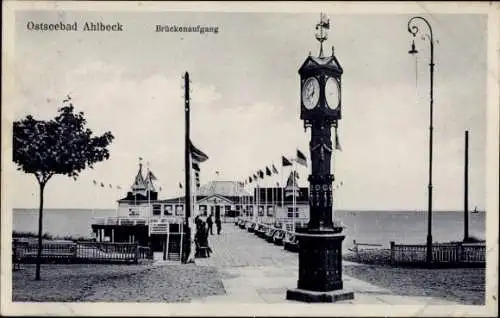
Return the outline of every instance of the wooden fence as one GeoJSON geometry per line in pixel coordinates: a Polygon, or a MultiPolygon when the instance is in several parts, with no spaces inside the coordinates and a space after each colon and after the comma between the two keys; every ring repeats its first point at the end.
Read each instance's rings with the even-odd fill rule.
{"type": "MultiPolygon", "coordinates": [[[[451,243],[447,244],[433,244],[432,249],[432,265],[437,266],[450,267],[461,266],[480,267],[485,266],[486,260],[486,247],[484,243],[477,244],[475,243],[451,243]]],[[[427,250],[427,245],[418,245],[396,244],[394,242],[390,242],[391,264],[396,265],[419,265],[426,264],[427,250]]]]}
{"type": "MultiPolygon", "coordinates": [[[[148,247],[141,247],[136,243],[121,243],[99,242],[55,242],[46,242],[42,243],[42,263],[137,263],[141,259],[153,259],[152,249],[148,247]]],[[[13,242],[13,261],[20,263],[33,263],[37,261],[38,245],[36,242],[13,242]]]]}
{"type": "MultiPolygon", "coordinates": [[[[347,254],[343,257],[347,260],[368,264],[400,266],[411,267],[427,267],[427,245],[396,244],[390,241],[390,248],[385,248],[380,244],[360,243],[353,240],[353,249],[349,249],[352,253],[347,254]]],[[[485,244],[458,243],[440,244],[435,243],[432,247],[432,267],[484,267],[486,250],[485,244]]]]}

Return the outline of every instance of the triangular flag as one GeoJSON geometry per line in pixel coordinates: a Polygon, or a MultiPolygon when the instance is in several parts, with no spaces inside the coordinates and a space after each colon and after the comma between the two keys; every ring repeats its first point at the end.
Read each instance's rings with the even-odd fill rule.
{"type": "Polygon", "coordinates": [[[272,166],[272,172],[276,174],[280,174],[279,173],[277,169],[273,163],[272,166]]]}
{"type": "Polygon", "coordinates": [[[296,162],[302,165],[307,167],[307,161],[305,156],[298,148],[297,150],[297,155],[296,162]]]}
{"type": "Polygon", "coordinates": [[[266,166],[266,174],[267,176],[271,176],[272,174],[271,170],[266,166]]]}
{"type": "Polygon", "coordinates": [[[282,164],[283,168],[285,166],[292,166],[292,164],[290,160],[283,156],[282,157],[282,164]]]}

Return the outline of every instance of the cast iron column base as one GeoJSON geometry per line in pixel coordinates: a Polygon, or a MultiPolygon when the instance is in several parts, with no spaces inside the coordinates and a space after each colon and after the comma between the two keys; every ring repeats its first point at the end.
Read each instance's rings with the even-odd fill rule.
{"type": "Polygon", "coordinates": [[[295,288],[287,290],[286,298],[289,300],[301,301],[311,303],[331,303],[339,301],[350,300],[354,300],[354,292],[351,292],[343,290],[336,290],[328,292],[323,292],[313,291],[295,288]]]}
{"type": "Polygon", "coordinates": [[[331,302],[354,299],[354,293],[349,291],[343,291],[342,270],[342,242],[345,237],[336,231],[316,231],[309,230],[304,233],[296,233],[299,240],[299,271],[298,288],[287,290],[287,299],[309,302],[331,302]]]}

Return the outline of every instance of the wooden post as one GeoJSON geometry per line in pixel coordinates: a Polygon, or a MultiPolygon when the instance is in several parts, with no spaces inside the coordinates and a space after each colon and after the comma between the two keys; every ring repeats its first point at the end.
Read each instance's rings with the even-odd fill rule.
{"type": "Polygon", "coordinates": [[[167,235],[166,233],[165,238],[163,242],[163,260],[166,261],[167,259],[168,240],[168,236],[169,234],[167,231],[167,235]]]}
{"type": "Polygon", "coordinates": [[[394,264],[395,262],[395,243],[394,241],[390,241],[390,245],[391,257],[391,264],[394,264]]]}
{"type": "Polygon", "coordinates": [[[134,263],[137,264],[138,264],[139,256],[139,244],[137,243],[135,243],[135,256],[134,263]]]}
{"type": "Polygon", "coordinates": [[[469,230],[468,226],[469,226],[468,198],[468,147],[469,133],[467,129],[465,132],[465,152],[464,157],[465,155],[464,162],[464,241],[468,241],[469,237],[469,230]]]}
{"type": "MultiPolygon", "coordinates": [[[[189,219],[191,216],[191,156],[190,124],[190,113],[189,80],[189,73],[185,72],[184,78],[185,98],[185,186],[185,203],[184,207],[185,219],[185,226],[188,227],[189,225],[189,219]]],[[[180,255],[182,263],[186,262],[188,255],[186,255],[186,259],[183,259],[183,254],[180,255]]],[[[183,243],[181,238],[181,247],[183,243]]],[[[189,239],[187,244],[190,244],[189,239]]]]}

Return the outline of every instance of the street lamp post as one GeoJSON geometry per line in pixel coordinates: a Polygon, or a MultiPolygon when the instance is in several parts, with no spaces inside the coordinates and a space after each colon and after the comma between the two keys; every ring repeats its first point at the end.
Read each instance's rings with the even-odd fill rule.
{"type": "MultiPolygon", "coordinates": [[[[428,196],[428,222],[427,245],[426,263],[430,266],[432,262],[432,187],[432,172],[433,150],[433,96],[434,74],[434,43],[432,27],[428,21],[424,18],[419,16],[414,16],[408,22],[408,32],[415,38],[419,30],[416,24],[419,21],[424,22],[430,31],[426,36],[429,41],[430,45],[430,91],[429,132],[429,173],[428,196]]],[[[410,48],[409,54],[417,54],[418,52],[415,47],[415,42],[413,38],[411,49],[410,48]]]]}

